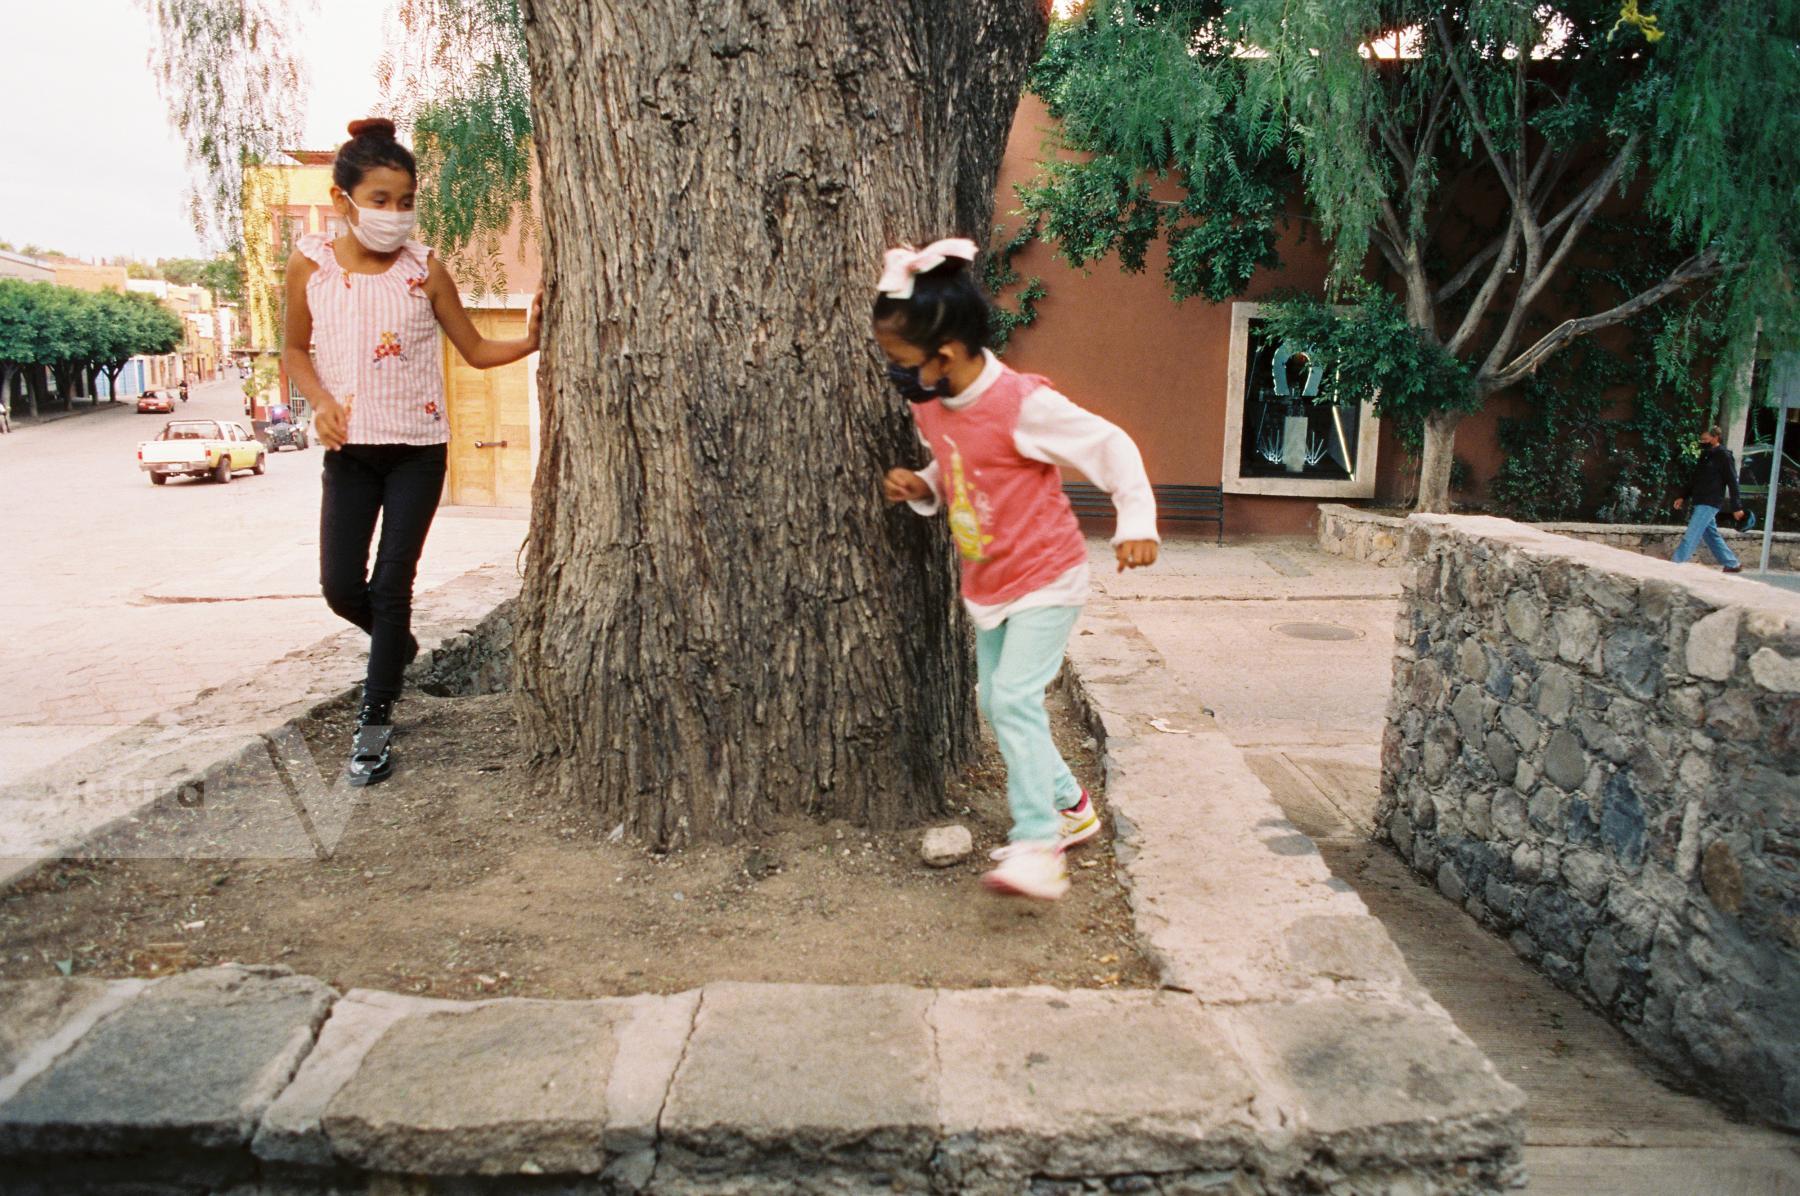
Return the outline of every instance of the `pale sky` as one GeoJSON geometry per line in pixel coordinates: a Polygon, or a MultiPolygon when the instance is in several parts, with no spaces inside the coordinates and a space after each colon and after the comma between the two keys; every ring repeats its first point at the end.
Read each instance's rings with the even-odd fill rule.
{"type": "MultiPolygon", "coordinates": [[[[184,203],[190,174],[147,62],[151,28],[137,0],[0,0],[0,44],[8,48],[1,74],[9,112],[0,125],[0,237],[17,245],[33,243],[81,257],[127,255],[142,258],[203,255],[184,203]]],[[[332,148],[342,140],[347,121],[370,111],[379,93],[374,74],[387,5],[383,0],[317,0],[317,10],[294,36],[310,76],[305,117],[307,148],[332,148]]]]}
{"type": "MultiPolygon", "coordinates": [[[[86,258],[126,255],[144,259],[205,254],[187,216],[188,167],[148,65],[149,21],[137,0],[0,0],[0,44],[8,47],[1,70],[9,114],[0,123],[0,238],[19,246],[31,243],[86,258]]],[[[305,105],[305,148],[333,148],[343,139],[346,122],[371,111],[379,94],[374,74],[391,5],[383,0],[316,0],[316,9],[294,35],[309,76],[305,105]]],[[[1057,0],[1057,9],[1065,13],[1076,0],[1057,0]]]]}

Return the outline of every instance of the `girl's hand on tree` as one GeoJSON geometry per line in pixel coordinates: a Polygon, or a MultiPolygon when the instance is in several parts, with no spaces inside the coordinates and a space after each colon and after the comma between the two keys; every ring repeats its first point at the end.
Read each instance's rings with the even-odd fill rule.
{"type": "Polygon", "coordinates": [[[1158,542],[1153,540],[1122,541],[1115,546],[1115,555],[1118,562],[1118,573],[1130,568],[1151,566],[1156,561],[1158,554],[1158,542]]]}
{"type": "Polygon", "coordinates": [[[932,492],[929,486],[920,475],[913,471],[902,468],[896,468],[889,471],[884,477],[883,488],[886,499],[892,503],[923,500],[929,498],[932,492]]]}
{"type": "Polygon", "coordinates": [[[347,439],[347,410],[334,399],[328,399],[315,405],[313,428],[321,442],[330,450],[340,449],[347,439]]]}
{"type": "Polygon", "coordinates": [[[528,314],[528,322],[526,339],[530,346],[530,351],[537,351],[541,342],[541,326],[544,295],[544,289],[541,282],[534,295],[528,314]]]}

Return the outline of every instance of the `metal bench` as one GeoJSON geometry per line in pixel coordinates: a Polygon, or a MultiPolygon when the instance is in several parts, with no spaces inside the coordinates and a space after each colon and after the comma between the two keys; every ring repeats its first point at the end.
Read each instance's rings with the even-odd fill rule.
{"type": "MultiPolygon", "coordinates": [[[[1217,527],[1216,543],[1222,545],[1225,498],[1222,487],[1195,485],[1153,485],[1159,523],[1174,522],[1214,523],[1217,527]]],[[[1063,489],[1077,518],[1102,518],[1115,513],[1110,495],[1088,483],[1065,483],[1063,489]]]]}

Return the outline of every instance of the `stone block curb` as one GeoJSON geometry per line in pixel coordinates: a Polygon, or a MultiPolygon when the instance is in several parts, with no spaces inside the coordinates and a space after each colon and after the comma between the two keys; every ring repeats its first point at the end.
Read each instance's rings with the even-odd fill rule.
{"type": "MultiPolygon", "coordinates": [[[[0,1022],[0,1056],[21,1079],[0,1072],[0,1167],[29,1167],[38,1190],[138,1191],[149,1174],[232,1194],[420,1190],[692,1193],[813,1192],[1052,1193],[1086,1191],[1264,1194],[1334,1190],[1440,1196],[1498,1192],[1520,1179],[1524,1101],[1416,983],[1382,928],[1281,811],[1203,709],[1115,605],[1092,606],[1064,676],[1105,745],[1109,809],[1140,938],[1160,965],[1164,991],[969,990],[720,983],[682,994],[568,1002],[518,999],[450,1003],[359,989],[339,997],[320,982],[265,968],[219,967],[130,988],[71,980],[31,989],[0,1022]]],[[[439,658],[445,687],[490,685],[504,665],[473,636],[439,658]]]]}
{"type": "Polygon", "coordinates": [[[30,1160],[150,1157],[182,1168],[220,1162],[229,1170],[249,1164],[246,1149],[263,1116],[306,1056],[336,994],[321,982],[277,969],[229,965],[180,974],[146,985],[136,991],[112,990],[124,999],[49,1063],[21,1083],[0,1106],[0,1156],[30,1160]]]}

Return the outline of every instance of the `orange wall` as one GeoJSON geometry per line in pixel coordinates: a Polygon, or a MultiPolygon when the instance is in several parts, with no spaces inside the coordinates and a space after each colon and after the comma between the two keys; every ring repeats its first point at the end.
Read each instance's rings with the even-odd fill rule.
{"type": "MultiPolygon", "coordinates": [[[[1114,256],[1095,263],[1084,273],[1054,257],[1048,244],[1036,240],[1014,259],[1022,278],[1042,277],[1048,293],[1033,324],[1015,333],[1005,356],[1016,369],[1045,375],[1075,401],[1119,424],[1137,440],[1153,483],[1218,485],[1222,478],[1231,306],[1196,298],[1174,303],[1163,275],[1168,257],[1161,241],[1152,246],[1143,273],[1125,274],[1114,256]]],[[[1287,289],[1320,293],[1327,270],[1327,250],[1298,201],[1289,210],[1277,269],[1259,271],[1237,301],[1255,302],[1287,289]]],[[[1035,176],[1052,122],[1040,100],[1027,94],[1018,109],[1001,171],[995,221],[1011,231],[1020,224],[1015,186],[1035,176]]],[[[1313,526],[1318,498],[1227,495],[1227,534],[1303,534],[1313,526]]],[[[1483,481],[1499,468],[1496,409],[1467,418],[1458,431],[1457,451],[1483,481]]],[[[1377,457],[1377,502],[1396,502],[1410,487],[1399,445],[1385,424],[1377,457]]]]}

